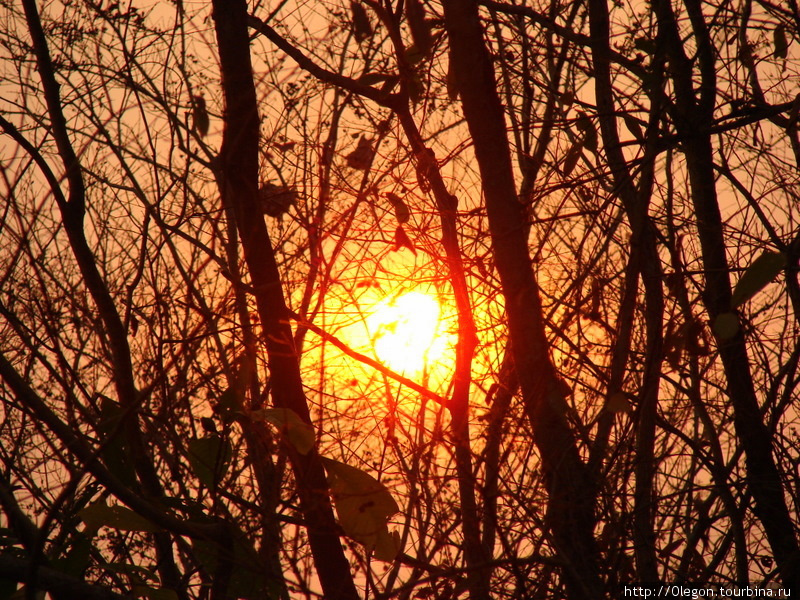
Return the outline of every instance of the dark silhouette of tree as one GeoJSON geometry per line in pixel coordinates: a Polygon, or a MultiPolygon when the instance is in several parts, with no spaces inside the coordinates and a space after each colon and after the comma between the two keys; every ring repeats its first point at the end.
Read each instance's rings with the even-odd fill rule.
{"type": "Polygon", "coordinates": [[[798,392],[800,306],[798,200],[798,6],[762,2],[534,2],[387,0],[269,5],[220,0],[204,3],[0,2],[0,126],[2,132],[0,256],[0,597],[203,599],[254,598],[616,598],[623,584],[660,581],[752,585],[800,590],[798,392]],[[382,338],[414,325],[371,321],[379,302],[397,303],[410,290],[436,298],[442,311],[436,330],[445,352],[422,351],[421,368],[397,367],[377,350],[382,338]]]}

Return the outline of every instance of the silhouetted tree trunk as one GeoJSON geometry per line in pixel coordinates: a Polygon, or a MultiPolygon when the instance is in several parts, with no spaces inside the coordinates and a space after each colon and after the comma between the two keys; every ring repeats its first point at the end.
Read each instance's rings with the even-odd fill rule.
{"type": "Polygon", "coordinates": [[[589,472],[579,455],[574,434],[567,420],[566,390],[550,359],[538,286],[528,251],[526,213],[517,198],[503,112],[498,95],[492,64],[483,40],[477,2],[450,0],[444,2],[446,28],[448,33],[453,73],[477,158],[488,215],[495,262],[501,280],[513,356],[527,414],[535,433],[535,442],[540,452],[548,493],[547,521],[558,556],[565,562],[563,572],[571,598],[595,599],[602,596],[602,586],[597,567],[597,552],[593,536],[595,491],[589,472]]]}
{"type": "MultiPolygon", "coordinates": [[[[293,410],[307,423],[311,422],[305,396],[282,286],[270,239],[258,204],[259,118],[251,64],[247,22],[247,6],[244,0],[215,0],[213,13],[219,47],[225,107],[223,144],[220,152],[219,167],[223,184],[222,201],[232,207],[251,279],[262,328],[262,339],[267,349],[270,372],[270,390],[274,406],[293,410]]],[[[339,530],[334,517],[323,467],[315,450],[304,456],[289,447],[290,454],[315,565],[326,597],[332,600],[354,600],[358,596],[339,537],[339,530]]]]}
{"type": "MultiPolygon", "coordinates": [[[[695,90],[693,65],[685,53],[670,2],[660,0],[654,4],[658,19],[659,33],[665,44],[675,88],[675,126],[683,141],[698,235],[702,251],[705,283],[703,301],[712,324],[720,315],[734,311],[722,220],[717,194],[710,126],[713,121],[713,113],[717,91],[713,49],[700,2],[696,0],[685,0],[698,50],[697,57],[701,76],[698,96],[695,90]]],[[[727,393],[733,405],[735,430],[744,450],[748,486],[754,501],[753,510],[763,525],[785,586],[791,589],[800,589],[800,552],[795,534],[795,526],[784,499],[784,488],[772,452],[772,438],[763,421],[751,373],[742,325],[731,339],[719,339],[719,350],[727,383],[727,393]]]]}

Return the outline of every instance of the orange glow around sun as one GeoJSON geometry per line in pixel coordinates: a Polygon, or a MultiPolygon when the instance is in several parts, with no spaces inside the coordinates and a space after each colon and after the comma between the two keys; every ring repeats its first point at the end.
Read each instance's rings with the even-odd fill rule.
{"type": "Polygon", "coordinates": [[[446,342],[445,337],[440,334],[440,304],[432,296],[419,292],[409,292],[380,301],[367,317],[366,322],[370,337],[379,360],[395,371],[408,374],[421,372],[427,363],[440,357],[445,350],[446,342]]]}

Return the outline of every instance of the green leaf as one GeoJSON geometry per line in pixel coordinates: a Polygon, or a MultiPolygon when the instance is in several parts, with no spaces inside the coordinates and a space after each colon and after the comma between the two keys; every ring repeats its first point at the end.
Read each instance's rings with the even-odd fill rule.
{"type": "Polygon", "coordinates": [[[216,542],[198,539],[192,541],[193,553],[202,568],[210,578],[221,569],[231,568],[230,578],[223,597],[227,600],[237,600],[243,598],[249,600],[272,600],[280,597],[276,586],[266,575],[261,559],[250,541],[239,528],[232,524],[231,529],[232,542],[227,548],[216,542]]]}
{"type": "Polygon", "coordinates": [[[188,459],[193,471],[200,481],[208,487],[212,488],[221,481],[226,472],[232,456],[232,450],[228,440],[223,440],[219,435],[210,435],[206,437],[193,439],[188,442],[188,459]]]}
{"type": "Polygon", "coordinates": [[[88,531],[94,532],[103,526],[125,531],[155,532],[161,530],[158,526],[126,507],[118,505],[106,506],[105,499],[101,499],[80,511],[79,515],[86,525],[88,531]]]}
{"type": "Polygon", "coordinates": [[[780,252],[764,251],[747,269],[736,284],[732,298],[732,309],[737,308],[752,298],[778,275],[786,265],[786,256],[780,252]]]}
{"type": "Polygon", "coordinates": [[[715,318],[712,328],[714,332],[720,340],[729,340],[736,336],[739,330],[739,320],[736,314],[732,312],[727,312],[719,315],[715,318]]]}
{"type": "Polygon", "coordinates": [[[283,408],[266,408],[253,411],[250,416],[257,420],[264,420],[277,427],[286,438],[299,453],[304,455],[309,453],[315,445],[315,436],[313,428],[301,419],[299,415],[291,409],[283,408]]]}
{"type": "Polygon", "coordinates": [[[228,423],[232,422],[236,413],[241,410],[241,402],[236,390],[235,387],[232,386],[220,394],[217,405],[219,413],[223,422],[228,423]]]}
{"type": "Polygon", "coordinates": [[[394,560],[402,550],[403,544],[399,532],[395,530],[390,531],[385,526],[379,530],[373,554],[374,558],[383,561],[390,562],[394,560]]]}
{"type": "Polygon", "coordinates": [[[85,533],[78,531],[73,537],[69,550],[62,556],[52,561],[52,566],[61,571],[77,578],[83,578],[84,574],[90,563],[91,544],[91,540],[85,533]]]}
{"type": "Polygon", "coordinates": [[[390,517],[399,512],[399,507],[385,486],[366,472],[341,462],[327,458],[321,457],[328,474],[328,481],[333,497],[339,521],[347,536],[364,545],[369,552],[374,550],[376,559],[388,561],[393,560],[402,549],[399,535],[395,532],[389,532],[387,524],[390,517]]]}

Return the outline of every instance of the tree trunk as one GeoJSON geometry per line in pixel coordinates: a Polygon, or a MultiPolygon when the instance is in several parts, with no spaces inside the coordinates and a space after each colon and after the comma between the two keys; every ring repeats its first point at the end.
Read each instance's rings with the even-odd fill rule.
{"type": "Polygon", "coordinates": [[[470,0],[446,0],[444,4],[446,29],[449,37],[451,66],[474,147],[483,186],[495,259],[505,301],[513,357],[521,388],[526,412],[534,430],[536,444],[540,452],[549,497],[546,520],[552,535],[551,540],[560,559],[564,561],[563,575],[570,598],[593,600],[602,596],[602,586],[596,562],[597,555],[593,536],[595,489],[586,467],[580,457],[573,432],[567,420],[566,392],[550,359],[538,286],[528,251],[526,214],[517,197],[503,111],[498,94],[492,64],[485,46],[476,3],[470,0]]]}
{"type": "MultiPolygon", "coordinates": [[[[277,265],[266,227],[258,205],[259,118],[251,64],[247,23],[247,8],[245,0],[213,0],[213,14],[219,47],[225,105],[223,143],[220,156],[223,202],[232,208],[242,243],[245,259],[251,278],[269,360],[271,393],[274,406],[293,410],[306,422],[310,423],[310,415],[303,389],[299,365],[277,265]]],[[[304,456],[289,448],[291,460],[315,564],[325,596],[333,600],[356,600],[358,596],[347,559],[342,548],[322,465],[315,450],[304,456]]]]}

